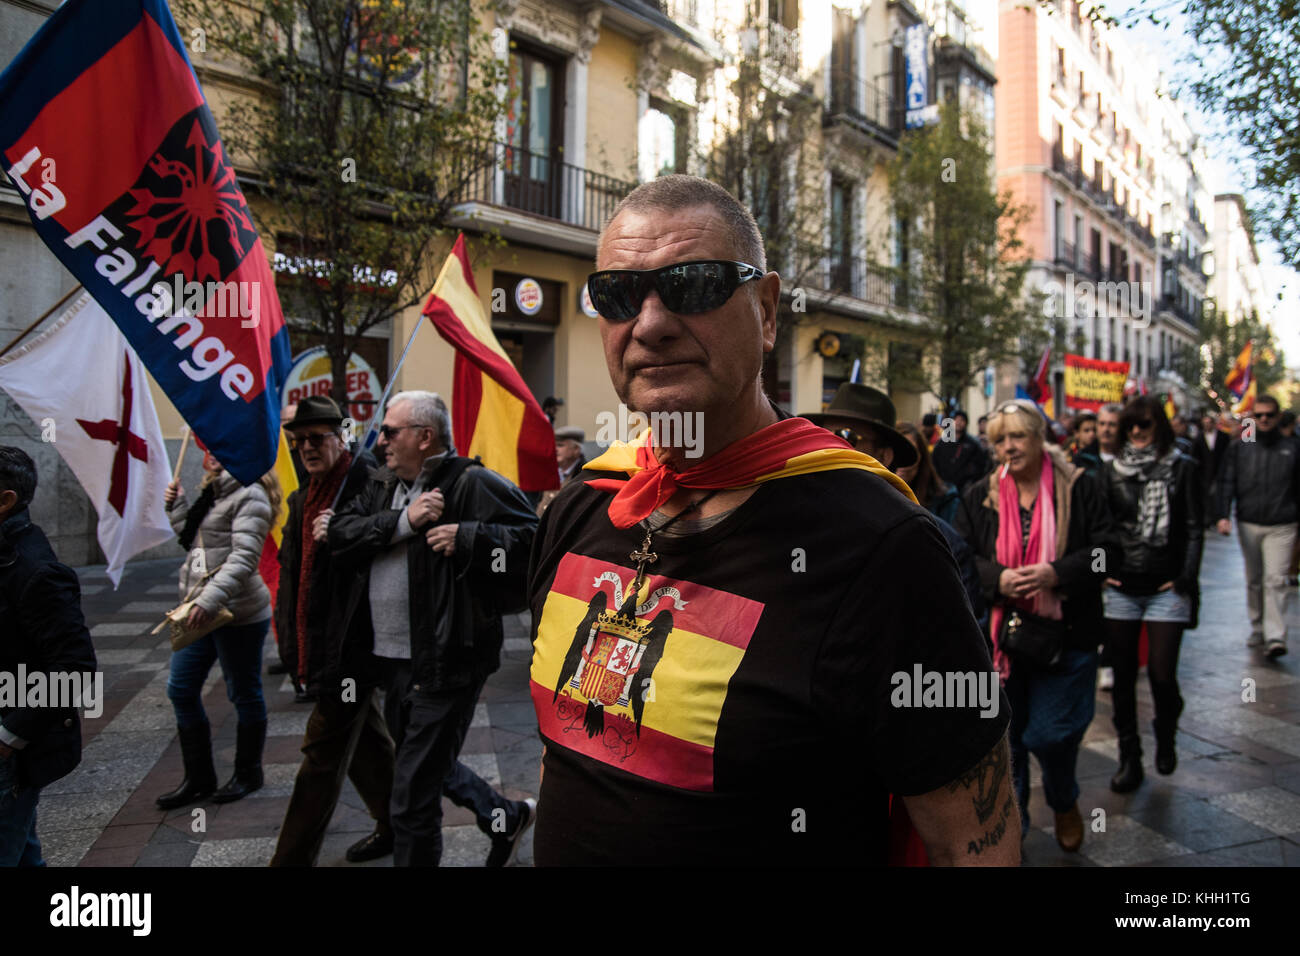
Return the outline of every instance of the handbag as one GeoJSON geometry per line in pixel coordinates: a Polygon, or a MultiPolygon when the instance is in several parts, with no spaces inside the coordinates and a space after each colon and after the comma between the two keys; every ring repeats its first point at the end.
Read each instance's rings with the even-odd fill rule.
{"type": "Polygon", "coordinates": [[[1009,606],[1005,611],[999,638],[999,645],[1002,651],[1018,661],[1030,664],[1044,670],[1053,670],[1058,667],[1065,649],[1066,626],[1064,622],[1043,617],[1009,606]]]}
{"type": "Polygon", "coordinates": [[[156,634],[165,627],[170,627],[170,640],[172,651],[176,652],[211,632],[229,623],[235,617],[231,611],[223,607],[210,615],[206,623],[198,627],[190,627],[187,623],[190,612],[195,605],[195,598],[205,582],[220,569],[221,564],[209,571],[190,589],[182,603],[165,613],[164,619],[149,633],[156,634]]]}

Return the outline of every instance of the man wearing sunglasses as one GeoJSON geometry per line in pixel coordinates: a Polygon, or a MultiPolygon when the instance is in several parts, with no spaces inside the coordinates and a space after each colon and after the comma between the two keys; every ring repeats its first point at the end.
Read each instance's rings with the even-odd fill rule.
{"type": "Polygon", "coordinates": [[[275,610],[275,632],[281,658],[298,691],[298,702],[314,702],[301,749],[304,754],[270,866],[313,866],[341,792],[346,771],[375,822],[375,830],[346,851],[351,863],[374,859],[392,851],[389,805],[394,767],[394,749],[378,705],[376,681],[365,676],[374,669],[357,660],[340,661],[342,633],[333,620],[335,594],[345,586],[346,577],[333,562],[325,538],[334,507],[348,504],[365,484],[367,467],[377,464],[367,451],[356,469],[342,436],[343,413],[327,395],[303,399],[285,426],[307,478],[287,500],[288,515],[279,553],[281,572],[275,610]],[[348,676],[359,683],[354,694],[343,694],[341,681],[348,676]]]}
{"type": "Polygon", "coordinates": [[[348,647],[374,651],[385,688],[384,714],[396,751],[391,807],[395,866],[437,866],[442,854],[442,794],[474,813],[479,828],[492,840],[487,866],[505,866],[533,819],[531,801],[507,799],[457,759],[485,681],[499,666],[503,638],[502,611],[523,608],[528,560],[538,519],[521,491],[506,478],[456,453],[447,406],[435,392],[407,391],[393,396],[387,405],[378,445],[387,466],[373,471],[363,491],[329,521],[327,537],[335,559],[356,570],[344,594],[339,619],[348,647]]]}
{"type": "Polygon", "coordinates": [[[1268,658],[1278,658],[1287,652],[1286,602],[1290,561],[1300,515],[1300,461],[1294,441],[1284,437],[1278,428],[1280,413],[1278,402],[1269,395],[1257,397],[1254,407],[1254,428],[1244,428],[1240,438],[1229,443],[1220,467],[1218,494],[1215,509],[1219,534],[1228,535],[1231,531],[1232,506],[1235,499],[1240,546],[1244,557],[1247,581],[1247,600],[1251,627],[1247,647],[1263,647],[1268,658]]]}
{"type": "Polygon", "coordinates": [[[890,793],[899,796],[935,863],[1014,864],[1020,859],[1018,818],[1010,785],[1006,708],[913,707],[890,682],[903,672],[989,672],[992,666],[948,547],[901,479],[824,429],[778,410],[762,389],[762,359],[775,345],[781,278],[766,269],[762,239],[751,215],[725,190],[704,180],[674,174],[643,184],[623,200],[603,232],[588,289],[595,305],[610,378],[619,400],[652,421],[647,433],[598,457],[556,497],[541,521],[531,572],[534,650],[530,685],[545,747],[534,857],[538,865],[579,865],[884,863],[889,855],[890,793]],[[703,443],[656,432],[655,419],[698,413],[703,443]]]}

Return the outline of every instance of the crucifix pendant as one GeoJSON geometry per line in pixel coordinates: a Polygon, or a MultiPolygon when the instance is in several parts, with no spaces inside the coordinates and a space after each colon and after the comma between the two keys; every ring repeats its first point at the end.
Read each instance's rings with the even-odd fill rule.
{"type": "Polygon", "coordinates": [[[645,580],[645,567],[657,561],[658,555],[650,550],[652,542],[652,533],[647,531],[639,550],[634,550],[628,557],[637,564],[635,579],[632,586],[632,593],[638,596],[645,580]]]}

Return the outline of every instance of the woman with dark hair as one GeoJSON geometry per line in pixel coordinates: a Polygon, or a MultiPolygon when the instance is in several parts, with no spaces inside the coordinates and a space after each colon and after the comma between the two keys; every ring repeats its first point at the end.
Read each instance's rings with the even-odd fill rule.
{"type": "Polygon", "coordinates": [[[1055,813],[1055,833],[1059,845],[1069,853],[1079,850],[1085,834],[1077,803],[1080,791],[1076,771],[1079,746],[1094,714],[1098,635],[1102,627],[1100,588],[1105,561],[1118,561],[1115,538],[1100,486],[1066,461],[1059,447],[1045,445],[1046,422],[1032,401],[1008,401],[989,418],[988,434],[1003,465],[965,491],[956,524],[974,551],[986,600],[993,604],[990,627],[994,658],[1012,708],[1011,737],[1013,773],[1022,815],[1022,831],[1028,831],[1029,752],[1039,759],[1045,800],[1055,813]]]}
{"type": "Polygon", "coordinates": [[[960,502],[957,489],[945,483],[934,468],[929,445],[920,430],[911,422],[899,422],[896,429],[905,435],[917,450],[918,456],[916,463],[896,469],[896,473],[911,487],[919,503],[933,514],[951,524],[960,502]]]}
{"type": "Polygon", "coordinates": [[[1119,794],[1135,790],[1144,778],[1136,709],[1138,646],[1142,623],[1146,623],[1149,644],[1148,671],[1155,713],[1156,769],[1167,776],[1176,769],[1175,732],[1183,704],[1175,678],[1182,631],[1195,627],[1199,600],[1198,579],[1203,543],[1203,496],[1198,465],[1176,447],[1174,434],[1160,402],[1154,396],[1139,396],[1126,405],[1119,418],[1119,450],[1103,471],[1108,500],[1121,539],[1122,563],[1107,578],[1103,594],[1107,644],[1114,666],[1113,719],[1119,738],[1119,768],[1109,786],[1119,794]]]}

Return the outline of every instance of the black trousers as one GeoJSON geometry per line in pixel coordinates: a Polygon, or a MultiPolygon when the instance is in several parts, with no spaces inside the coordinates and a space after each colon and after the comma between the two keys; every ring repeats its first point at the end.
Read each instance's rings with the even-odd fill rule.
{"type": "Polygon", "coordinates": [[[343,701],[338,693],[323,694],[317,700],[306,729],[302,750],[304,754],[270,866],[314,866],[341,793],[345,773],[353,782],[381,832],[390,831],[390,809],[395,750],[379,706],[377,688],[361,688],[355,702],[343,701]]]}
{"type": "Polygon", "coordinates": [[[391,807],[395,866],[438,866],[442,851],[442,795],[474,813],[479,829],[490,835],[513,832],[522,818],[522,802],[508,800],[457,760],[484,682],[481,678],[468,687],[445,693],[426,693],[409,689],[411,669],[409,660],[386,660],[386,693],[384,712],[397,750],[391,807]]]}

